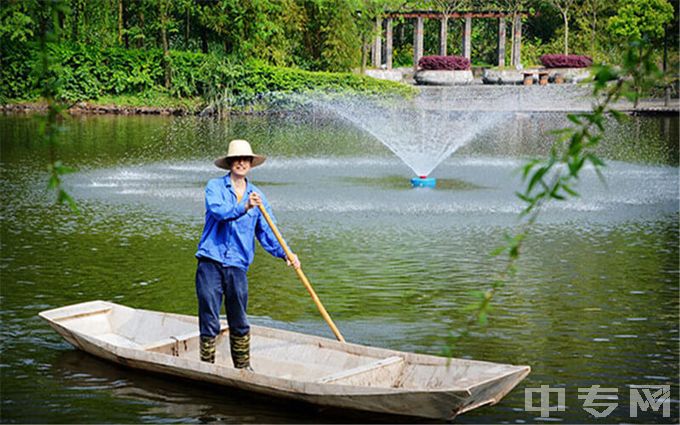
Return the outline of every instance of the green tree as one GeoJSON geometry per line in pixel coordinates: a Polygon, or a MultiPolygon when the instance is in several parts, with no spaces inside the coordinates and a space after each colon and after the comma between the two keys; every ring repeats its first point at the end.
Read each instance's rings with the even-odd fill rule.
{"type": "Polygon", "coordinates": [[[574,36],[572,39],[576,51],[589,54],[595,62],[609,61],[615,57],[616,52],[610,47],[611,43],[606,42],[607,33],[606,29],[607,21],[607,17],[614,13],[615,2],[605,2],[601,0],[583,0],[580,7],[575,8],[573,15],[574,21],[574,36]]]}
{"type": "Polygon", "coordinates": [[[620,6],[617,14],[609,19],[608,24],[609,31],[612,35],[622,39],[641,38],[646,37],[652,40],[657,40],[664,36],[665,25],[673,19],[674,11],[673,7],[667,0],[626,0],[621,2],[620,6]]]}
{"type": "MultiPolygon", "coordinates": [[[[295,47],[300,43],[306,20],[305,10],[295,0],[254,0],[246,2],[235,0],[221,0],[204,3],[197,7],[197,12],[199,24],[206,28],[212,35],[213,39],[220,40],[225,54],[233,55],[243,60],[248,58],[261,59],[268,63],[276,65],[293,65],[295,47]]],[[[207,44],[208,34],[202,34],[203,51],[207,51],[207,44]]]]}
{"type": "MultiPolygon", "coordinates": [[[[71,41],[88,45],[103,47],[109,47],[118,45],[118,4],[110,0],[88,0],[84,1],[72,0],[70,10],[65,17],[65,27],[71,26],[71,41]],[[74,32],[78,33],[74,39],[74,32]]],[[[41,0],[40,3],[47,3],[41,0]]]]}
{"type": "Polygon", "coordinates": [[[304,51],[301,55],[313,70],[346,71],[351,69],[359,63],[363,48],[365,53],[366,45],[375,33],[375,19],[383,10],[384,1],[372,0],[308,0],[303,3],[308,22],[304,36],[304,51]]]}
{"type": "Polygon", "coordinates": [[[321,27],[322,48],[321,57],[322,68],[331,71],[348,71],[357,64],[356,58],[361,46],[361,41],[357,33],[355,25],[356,16],[355,11],[351,4],[343,1],[338,1],[333,8],[328,7],[324,9],[325,21],[321,27]]]}
{"type": "Polygon", "coordinates": [[[244,43],[241,47],[243,55],[263,60],[272,65],[287,66],[294,64],[294,51],[296,46],[300,41],[300,35],[304,30],[305,19],[304,10],[293,0],[261,0],[251,2],[247,14],[252,17],[251,25],[247,27],[245,32],[240,37],[244,43]]]}
{"type": "Polygon", "coordinates": [[[154,31],[155,27],[155,18],[158,11],[155,0],[152,4],[151,0],[136,0],[127,5],[126,27],[124,30],[127,40],[126,47],[141,48],[145,48],[147,44],[155,42],[158,38],[157,32],[154,31]]]}
{"type": "Polygon", "coordinates": [[[16,42],[24,42],[33,39],[36,29],[36,24],[34,14],[38,4],[32,1],[13,0],[3,1],[0,10],[0,42],[4,45],[16,42]]]}
{"type": "Polygon", "coordinates": [[[572,9],[575,5],[575,0],[547,0],[552,5],[559,11],[561,15],[563,20],[564,36],[564,53],[566,56],[569,52],[569,16],[572,9]]]}

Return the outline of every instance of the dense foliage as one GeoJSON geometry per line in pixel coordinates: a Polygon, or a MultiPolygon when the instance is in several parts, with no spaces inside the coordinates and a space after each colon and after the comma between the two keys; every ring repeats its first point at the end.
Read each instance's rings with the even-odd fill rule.
{"type": "Polygon", "coordinates": [[[620,39],[640,38],[645,37],[652,40],[657,40],[663,38],[665,24],[673,19],[674,11],[673,6],[668,2],[664,0],[628,0],[623,2],[615,15],[609,18],[608,23],[608,31],[613,35],[620,39]]]}
{"type": "MultiPolygon", "coordinates": [[[[676,52],[678,43],[678,11],[669,0],[578,0],[570,1],[536,0],[238,0],[61,0],[66,7],[59,17],[62,39],[99,48],[119,47],[145,49],[155,48],[220,54],[230,56],[235,60],[258,59],[271,65],[295,67],[309,70],[348,71],[359,66],[375,33],[375,18],[386,11],[435,10],[443,12],[481,10],[499,10],[530,13],[523,22],[522,38],[529,48],[523,49],[525,65],[531,65],[543,53],[561,53],[565,29],[563,10],[568,16],[570,53],[588,54],[597,60],[619,58],[628,36],[651,36],[661,48],[664,31],[669,35],[668,45],[676,52]]],[[[37,0],[3,0],[0,4],[0,44],[10,47],[25,41],[36,41],[53,1],[37,0]]],[[[472,29],[473,63],[495,63],[498,23],[496,19],[474,19],[472,29]]],[[[394,21],[395,62],[406,65],[412,60],[413,19],[398,19],[394,21]]],[[[425,50],[427,54],[439,54],[439,20],[428,18],[425,22],[425,50]]],[[[462,20],[450,18],[447,54],[460,54],[462,20]]]]}
{"type": "Polygon", "coordinates": [[[99,48],[122,47],[128,49],[150,49],[154,48],[219,54],[231,57],[235,60],[258,59],[275,66],[294,66],[309,70],[347,71],[358,65],[362,37],[368,39],[375,13],[390,5],[389,1],[341,0],[254,0],[250,1],[228,0],[3,0],[0,4],[0,40],[5,45],[28,41],[36,41],[50,15],[49,9],[59,3],[65,6],[58,19],[62,40],[99,48]]]}
{"type": "Polygon", "coordinates": [[[462,56],[423,56],[418,63],[418,67],[423,70],[469,70],[471,65],[470,60],[462,56]]]}
{"type": "MultiPolygon", "coordinates": [[[[303,71],[356,72],[368,65],[371,43],[377,34],[376,19],[388,11],[432,10],[441,12],[498,10],[523,13],[521,62],[524,67],[537,66],[541,55],[564,52],[568,40],[569,53],[591,56],[595,62],[617,63],[630,35],[650,39],[657,63],[666,62],[665,68],[677,74],[678,58],[678,10],[666,0],[360,0],[2,0],[0,8],[0,92],[6,98],[32,98],[38,88],[35,47],[41,34],[54,26],[59,27],[59,38],[48,44],[56,67],[51,73],[67,80],[58,95],[68,99],[80,99],[115,94],[131,94],[154,90],[173,96],[225,97],[225,90],[240,98],[242,93],[260,92],[247,86],[255,75],[274,75],[272,87],[289,86],[290,90],[338,81],[354,87],[367,86],[368,82],[345,75],[334,77],[322,74],[307,74],[303,71]]],[[[496,66],[499,20],[481,18],[472,20],[472,64],[479,66],[496,66]]],[[[396,18],[393,23],[395,66],[413,66],[413,19],[396,18]]],[[[463,20],[451,17],[448,22],[447,55],[461,55],[463,20]]],[[[426,19],[424,37],[425,55],[439,54],[439,19],[426,19]]],[[[512,18],[505,19],[507,33],[506,64],[510,63],[512,36],[512,18]]]]}
{"type": "Polygon", "coordinates": [[[547,68],[583,68],[590,67],[593,62],[591,58],[587,56],[581,55],[548,54],[546,54],[539,57],[541,64],[547,68]]]}
{"type": "MultiPolygon", "coordinates": [[[[411,91],[406,86],[347,73],[314,72],[291,68],[271,66],[261,61],[248,61],[244,63],[233,63],[219,55],[196,52],[169,51],[169,59],[172,69],[172,84],[170,88],[164,88],[164,72],[160,65],[163,59],[163,51],[159,49],[127,49],[116,47],[98,49],[80,44],[49,44],[48,54],[57,65],[49,70],[53,78],[61,82],[55,94],[55,98],[72,101],[96,99],[106,95],[141,94],[156,91],[164,92],[175,97],[203,96],[209,99],[226,92],[227,102],[233,106],[247,104],[269,93],[282,93],[303,92],[311,89],[325,91],[344,90],[374,94],[387,92],[407,94],[411,91]]],[[[5,83],[0,86],[0,97],[12,99],[33,99],[40,95],[41,88],[38,77],[41,55],[37,45],[25,44],[3,56],[0,68],[0,79],[5,83]]]]}

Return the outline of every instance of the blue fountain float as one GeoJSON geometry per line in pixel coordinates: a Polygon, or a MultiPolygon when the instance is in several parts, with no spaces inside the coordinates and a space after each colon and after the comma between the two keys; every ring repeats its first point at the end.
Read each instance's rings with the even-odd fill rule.
{"type": "Polygon", "coordinates": [[[411,179],[411,184],[413,188],[435,188],[436,184],[436,179],[431,177],[423,176],[419,176],[411,179]]]}

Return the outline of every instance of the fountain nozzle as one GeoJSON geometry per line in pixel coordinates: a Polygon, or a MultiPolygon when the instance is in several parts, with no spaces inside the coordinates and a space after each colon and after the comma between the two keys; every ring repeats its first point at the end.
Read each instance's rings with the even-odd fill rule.
{"type": "Polygon", "coordinates": [[[415,177],[411,179],[411,183],[413,188],[434,188],[436,185],[436,179],[434,178],[427,178],[429,177],[422,175],[424,176],[415,177]]]}

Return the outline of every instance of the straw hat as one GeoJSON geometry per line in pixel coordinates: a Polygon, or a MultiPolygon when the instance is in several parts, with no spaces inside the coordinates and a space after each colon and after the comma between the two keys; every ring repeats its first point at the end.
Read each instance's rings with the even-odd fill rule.
{"type": "Polygon", "coordinates": [[[229,143],[227,155],[219,158],[214,161],[215,165],[220,168],[229,170],[228,161],[229,158],[245,156],[253,157],[251,166],[254,167],[261,164],[265,161],[266,157],[254,154],[249,142],[245,140],[238,140],[233,140],[229,143]]]}

